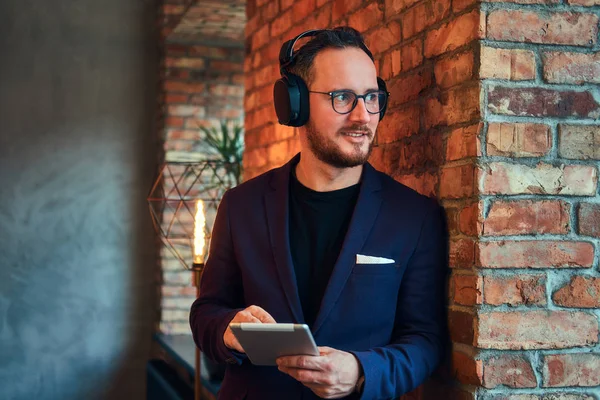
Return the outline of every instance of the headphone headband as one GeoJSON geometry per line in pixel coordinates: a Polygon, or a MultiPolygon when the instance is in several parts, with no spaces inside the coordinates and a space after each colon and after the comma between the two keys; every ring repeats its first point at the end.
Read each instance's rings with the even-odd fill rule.
{"type": "Polygon", "coordinates": [[[294,38],[284,43],[280,50],[279,61],[281,68],[285,68],[292,62],[293,58],[293,49],[298,40],[304,37],[309,37],[317,35],[319,33],[325,30],[309,30],[300,34],[294,38]]]}

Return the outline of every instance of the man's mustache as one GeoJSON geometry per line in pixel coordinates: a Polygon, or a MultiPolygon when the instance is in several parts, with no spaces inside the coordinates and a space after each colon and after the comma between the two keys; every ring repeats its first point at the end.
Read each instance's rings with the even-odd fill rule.
{"type": "Polygon", "coordinates": [[[354,125],[346,127],[340,129],[339,133],[348,132],[355,132],[369,134],[367,135],[373,136],[373,133],[369,127],[365,125],[354,125]]]}

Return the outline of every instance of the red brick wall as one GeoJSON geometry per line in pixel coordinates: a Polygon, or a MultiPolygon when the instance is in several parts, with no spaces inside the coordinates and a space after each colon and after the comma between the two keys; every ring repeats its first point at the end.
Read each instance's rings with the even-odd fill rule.
{"type": "MultiPolygon", "coordinates": [[[[199,127],[204,126],[217,126],[222,119],[242,120],[244,113],[243,105],[244,91],[243,65],[244,55],[243,43],[230,42],[230,47],[218,47],[193,42],[175,43],[170,39],[171,33],[192,2],[188,0],[169,0],[162,5],[163,17],[163,37],[159,110],[159,117],[164,145],[164,158],[169,161],[206,159],[212,156],[203,139],[203,135],[199,127]]],[[[169,334],[189,334],[189,309],[196,296],[196,290],[192,283],[192,275],[165,247],[161,246],[161,275],[159,279],[162,296],[160,331],[169,334]]],[[[180,222],[186,223],[190,231],[194,221],[184,215],[180,222]]],[[[207,222],[209,226],[214,216],[214,210],[207,210],[207,222]]],[[[163,221],[169,221],[173,214],[167,211],[163,217],[163,221]]],[[[166,184],[164,189],[167,193],[172,186],[166,184]]],[[[191,264],[191,256],[183,254],[191,264]]]]}
{"type": "Polygon", "coordinates": [[[600,199],[597,180],[600,155],[600,92],[600,62],[598,38],[599,0],[533,0],[480,2],[472,0],[389,0],[385,1],[331,0],[248,0],[246,38],[249,51],[245,64],[246,179],[286,162],[299,148],[296,130],[277,125],[272,102],[272,85],[279,76],[277,57],[282,42],[307,29],[322,28],[348,23],[363,32],[375,56],[380,75],[387,80],[392,95],[389,110],[378,130],[378,145],[370,161],[377,167],[420,192],[438,197],[447,211],[451,238],[450,257],[452,273],[449,285],[449,326],[453,344],[451,365],[447,368],[455,381],[452,389],[436,380],[406,398],[435,398],[537,400],[553,398],[582,400],[600,391],[600,348],[598,344],[598,310],[600,306],[600,275],[598,271],[598,247],[600,243],[600,199]]]}

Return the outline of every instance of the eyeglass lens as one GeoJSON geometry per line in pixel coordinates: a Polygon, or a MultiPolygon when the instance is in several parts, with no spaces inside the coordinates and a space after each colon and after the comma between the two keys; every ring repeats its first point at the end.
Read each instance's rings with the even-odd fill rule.
{"type": "MultiPolygon", "coordinates": [[[[332,92],[332,101],[334,110],[339,113],[348,113],[353,110],[358,102],[357,96],[354,92],[348,91],[332,92]]],[[[370,92],[362,96],[364,100],[367,111],[373,114],[379,113],[385,105],[387,98],[387,92],[380,90],[376,91],[370,92]]]]}

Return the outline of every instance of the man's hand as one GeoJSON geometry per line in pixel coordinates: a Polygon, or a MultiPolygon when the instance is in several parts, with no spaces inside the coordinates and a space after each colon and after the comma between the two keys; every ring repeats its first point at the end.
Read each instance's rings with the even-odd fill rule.
{"type": "MultiPolygon", "coordinates": [[[[259,306],[252,305],[243,310],[238,312],[230,322],[231,323],[276,323],[273,317],[267,312],[259,306]]],[[[223,336],[223,340],[226,346],[227,347],[242,353],[246,353],[228,326],[223,336]]]]}
{"type": "Polygon", "coordinates": [[[350,394],[354,391],[360,375],[360,366],[358,361],[353,354],[327,347],[319,347],[320,356],[287,356],[278,358],[277,362],[279,370],[289,375],[309,388],[318,396],[322,398],[332,399],[344,397],[350,394]]]}

